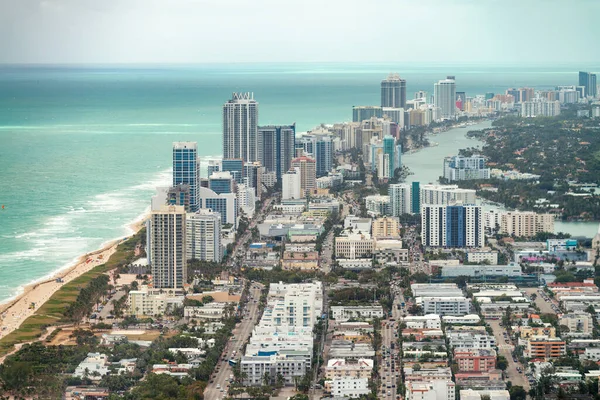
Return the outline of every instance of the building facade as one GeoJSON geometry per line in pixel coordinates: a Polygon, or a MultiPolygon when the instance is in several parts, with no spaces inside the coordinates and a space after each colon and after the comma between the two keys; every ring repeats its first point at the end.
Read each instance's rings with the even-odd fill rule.
{"type": "Polygon", "coordinates": [[[391,74],[385,79],[381,81],[381,107],[398,108],[406,108],[406,81],[397,74],[391,74]]]}
{"type": "Polygon", "coordinates": [[[221,262],[223,252],[221,245],[221,218],[220,214],[209,209],[199,209],[198,212],[186,215],[186,234],[187,258],[206,261],[221,262]]]}
{"type": "Polygon", "coordinates": [[[175,142],[173,145],[173,186],[175,187],[181,184],[189,186],[189,210],[196,211],[199,207],[198,202],[198,192],[200,185],[200,161],[197,152],[197,143],[193,142],[175,142]]]}
{"type": "Polygon", "coordinates": [[[425,205],[421,206],[421,218],[422,222],[421,235],[424,245],[428,247],[471,248],[479,248],[483,247],[485,243],[484,239],[483,218],[481,206],[471,205],[425,205]]]}
{"type": "Polygon", "coordinates": [[[183,285],[187,283],[187,261],[186,230],[186,214],[184,206],[169,206],[165,205],[158,210],[152,210],[150,218],[150,230],[148,247],[151,261],[151,268],[153,279],[154,287],[158,289],[165,288],[183,288],[183,285]]]}
{"type": "Polygon", "coordinates": [[[232,98],[225,103],[223,107],[223,159],[241,159],[246,162],[251,162],[258,161],[258,144],[257,135],[258,113],[258,103],[254,99],[253,93],[233,93],[232,98]]]}
{"type": "Polygon", "coordinates": [[[449,76],[447,79],[438,81],[434,86],[434,106],[440,109],[439,119],[453,119],[456,114],[456,81],[449,76]]]}
{"type": "Polygon", "coordinates": [[[258,127],[258,157],[261,164],[267,172],[275,172],[278,181],[281,181],[281,177],[291,168],[291,161],[294,157],[295,153],[295,124],[291,125],[276,125],[262,126],[258,127]]]}
{"type": "Polygon", "coordinates": [[[304,196],[309,195],[316,189],[316,164],[315,160],[305,156],[304,156],[293,159],[291,164],[291,168],[298,168],[300,172],[301,190],[304,196]]]}

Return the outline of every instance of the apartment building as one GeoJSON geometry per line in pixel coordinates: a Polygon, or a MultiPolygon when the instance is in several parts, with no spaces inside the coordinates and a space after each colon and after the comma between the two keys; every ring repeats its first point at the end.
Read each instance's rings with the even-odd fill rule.
{"type": "Polygon", "coordinates": [[[325,380],[344,379],[370,379],[373,369],[374,361],[370,359],[359,359],[354,361],[343,359],[330,359],[324,369],[325,380]]]}
{"type": "Polygon", "coordinates": [[[531,358],[539,358],[547,360],[549,359],[558,358],[566,354],[566,342],[559,338],[533,337],[528,340],[525,352],[525,356],[531,358]]]}
{"type": "Polygon", "coordinates": [[[487,372],[496,369],[496,351],[493,349],[488,349],[473,348],[469,349],[454,349],[454,360],[458,365],[459,371],[464,372],[487,372]]]}
{"type": "Polygon", "coordinates": [[[551,214],[538,214],[530,211],[528,212],[507,212],[500,215],[500,233],[503,234],[513,235],[519,237],[532,237],[541,232],[554,232],[554,216],[551,214]]]}
{"type": "Polygon", "coordinates": [[[382,306],[378,305],[379,306],[331,306],[331,314],[334,320],[343,322],[351,319],[370,320],[374,318],[382,318],[384,314],[382,306]]]}

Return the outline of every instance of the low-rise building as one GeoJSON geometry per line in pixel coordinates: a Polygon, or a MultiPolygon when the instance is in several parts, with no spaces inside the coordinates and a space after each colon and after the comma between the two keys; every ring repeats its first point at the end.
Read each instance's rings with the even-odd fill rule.
{"type": "Polygon", "coordinates": [[[470,300],[462,296],[458,297],[417,297],[416,300],[417,304],[421,306],[425,314],[437,314],[442,316],[449,315],[459,316],[460,315],[466,315],[470,313],[470,300]]]}
{"type": "Polygon", "coordinates": [[[405,400],[455,400],[455,383],[450,380],[436,380],[429,382],[414,382],[410,381],[406,382],[406,393],[405,400]]]}
{"type": "Polygon", "coordinates": [[[496,351],[492,349],[470,348],[472,349],[454,349],[454,360],[458,365],[459,371],[464,372],[488,372],[494,370],[496,367],[496,351]]]}
{"type": "Polygon", "coordinates": [[[408,316],[401,318],[407,328],[412,329],[420,329],[424,328],[441,329],[441,323],[440,316],[436,314],[429,314],[422,316],[408,316]]]}
{"type": "Polygon", "coordinates": [[[566,332],[562,332],[567,336],[572,337],[588,337],[592,335],[593,325],[593,320],[591,314],[584,312],[578,312],[574,313],[563,314],[559,318],[559,326],[566,326],[567,328],[566,332]]]}
{"type": "Polygon", "coordinates": [[[352,233],[347,236],[337,237],[335,239],[335,252],[336,258],[356,259],[359,258],[372,256],[375,248],[375,240],[371,238],[369,234],[352,233]]]}
{"type": "Polygon", "coordinates": [[[449,345],[455,349],[493,349],[496,345],[496,341],[494,336],[482,333],[464,332],[448,332],[447,337],[449,341],[449,345]]]}
{"type": "Polygon", "coordinates": [[[358,398],[371,392],[371,390],[368,386],[369,379],[365,378],[356,379],[350,378],[344,378],[340,379],[336,379],[325,381],[325,391],[330,393],[335,398],[358,398]]]}
{"type": "Polygon", "coordinates": [[[482,390],[464,389],[459,392],[461,400],[481,400],[485,399],[494,400],[510,400],[510,394],[508,390],[482,390]]]}
{"type": "Polygon", "coordinates": [[[373,369],[374,361],[370,359],[359,359],[354,362],[343,359],[330,359],[324,369],[325,379],[330,380],[347,378],[358,379],[364,378],[369,379],[371,378],[371,374],[373,369]]]}
{"type": "Polygon", "coordinates": [[[210,303],[203,306],[188,306],[184,307],[184,317],[189,318],[206,321],[217,321],[222,319],[228,306],[227,303],[210,303]]]}
{"type": "Polygon", "coordinates": [[[98,353],[88,353],[87,357],[77,366],[73,375],[75,377],[82,378],[87,377],[93,380],[99,380],[105,375],[109,374],[109,367],[108,356],[104,354],[98,353]]]}
{"type": "Polygon", "coordinates": [[[467,262],[472,263],[481,263],[486,262],[491,265],[498,265],[498,251],[468,251],[466,255],[467,255],[467,262]]]}
{"type": "Polygon", "coordinates": [[[528,340],[526,349],[525,350],[525,356],[531,358],[537,358],[547,360],[560,357],[566,355],[566,342],[563,340],[558,338],[538,337],[533,337],[528,340]]]}
{"type": "Polygon", "coordinates": [[[131,290],[128,295],[128,314],[138,316],[149,316],[164,315],[167,311],[172,310],[183,305],[184,297],[180,291],[173,289],[150,289],[147,285],[142,285],[140,290],[131,290]]]}
{"type": "Polygon", "coordinates": [[[479,277],[497,277],[502,276],[517,277],[522,275],[522,271],[520,265],[516,263],[511,263],[508,265],[469,265],[447,266],[443,267],[441,275],[443,277],[456,277],[460,276],[479,277]]]}
{"type": "Polygon", "coordinates": [[[380,304],[376,306],[331,306],[331,312],[332,318],[337,321],[347,321],[351,319],[358,320],[370,320],[374,318],[382,318],[384,315],[383,308],[380,304]]]}
{"type": "Polygon", "coordinates": [[[455,324],[464,325],[471,325],[478,324],[481,319],[478,314],[468,314],[470,315],[458,316],[442,316],[442,320],[444,324],[451,325],[455,324]]]}

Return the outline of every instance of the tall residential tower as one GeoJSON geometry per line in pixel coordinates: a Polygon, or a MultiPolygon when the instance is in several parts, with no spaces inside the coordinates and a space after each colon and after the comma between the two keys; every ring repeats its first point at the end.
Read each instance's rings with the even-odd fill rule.
{"type": "Polygon", "coordinates": [[[197,142],[175,142],[173,145],[173,186],[177,186],[181,184],[189,186],[189,208],[192,212],[197,210],[199,201],[198,196],[198,189],[200,185],[200,161],[197,154],[197,142]]]}
{"type": "Polygon", "coordinates": [[[381,81],[381,107],[402,108],[406,108],[406,81],[397,74],[391,74],[385,79],[381,81]]]}
{"type": "Polygon", "coordinates": [[[434,106],[439,108],[440,112],[437,118],[444,119],[452,119],[456,113],[456,85],[454,77],[448,77],[447,79],[438,81],[434,86],[434,106]]]}
{"type": "Polygon", "coordinates": [[[276,125],[262,126],[258,127],[258,159],[267,172],[275,172],[278,181],[280,181],[283,174],[287,172],[291,165],[291,161],[295,156],[295,124],[290,125],[276,125]]]}
{"type": "Polygon", "coordinates": [[[232,93],[232,99],[227,101],[223,107],[223,159],[241,159],[245,162],[251,162],[258,161],[258,145],[257,134],[258,112],[258,103],[254,100],[253,93],[232,93]]]}
{"type": "Polygon", "coordinates": [[[186,214],[184,206],[178,206],[164,205],[160,209],[152,211],[148,225],[149,231],[149,241],[148,245],[154,288],[161,289],[169,288],[174,289],[182,288],[187,281],[187,271],[186,264],[187,260],[186,247],[186,214]]]}

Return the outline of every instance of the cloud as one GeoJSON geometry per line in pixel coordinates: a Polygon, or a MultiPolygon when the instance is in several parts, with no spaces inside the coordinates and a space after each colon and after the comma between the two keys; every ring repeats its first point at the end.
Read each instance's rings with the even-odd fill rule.
{"type": "Polygon", "coordinates": [[[355,0],[110,0],[0,0],[0,55],[0,63],[150,63],[342,61],[457,62],[527,62],[598,61],[600,54],[590,51],[600,33],[594,15],[598,15],[600,1],[584,0],[372,0],[368,2],[355,0]]]}

